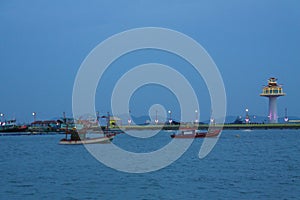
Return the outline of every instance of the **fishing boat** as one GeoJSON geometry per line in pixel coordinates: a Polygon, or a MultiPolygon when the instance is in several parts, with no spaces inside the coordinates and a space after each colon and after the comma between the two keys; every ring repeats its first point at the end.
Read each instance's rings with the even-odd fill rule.
{"type": "Polygon", "coordinates": [[[2,122],[0,122],[0,132],[24,132],[29,128],[25,125],[17,125],[15,118],[14,120],[9,120],[2,122]]]}
{"type": "MultiPolygon", "coordinates": [[[[65,131],[66,135],[65,138],[61,139],[59,143],[60,144],[72,145],[81,144],[89,144],[106,143],[110,143],[113,139],[115,137],[116,133],[111,131],[108,129],[108,125],[107,126],[106,130],[102,130],[99,126],[95,131],[95,127],[94,122],[81,120],[74,126],[73,127],[74,122],[70,123],[66,120],[65,113],[63,113],[64,115],[63,121],[65,125],[65,131]],[[72,129],[69,128],[72,127],[72,129]],[[70,135],[70,137],[67,136],[70,135]],[[93,137],[88,137],[91,136],[93,137]]],[[[98,120],[99,118],[97,113],[97,115],[97,123],[98,125],[98,120]]],[[[109,125],[109,120],[108,119],[107,125],[108,123],[109,125]]],[[[109,118],[109,114],[107,118],[109,119],[109,118]]]]}
{"type": "Polygon", "coordinates": [[[191,128],[186,128],[188,129],[182,129],[178,130],[181,132],[178,134],[173,133],[175,134],[170,135],[172,139],[173,138],[183,139],[186,138],[199,138],[212,137],[216,137],[220,134],[221,130],[219,129],[209,129],[208,131],[204,132],[199,132],[195,129],[191,128]]]}

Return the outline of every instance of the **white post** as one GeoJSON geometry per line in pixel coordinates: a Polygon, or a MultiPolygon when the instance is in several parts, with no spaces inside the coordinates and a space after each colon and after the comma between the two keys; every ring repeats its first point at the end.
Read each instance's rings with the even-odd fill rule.
{"type": "Polygon", "coordinates": [[[269,97],[269,122],[272,123],[278,123],[277,107],[277,97],[269,97]]]}

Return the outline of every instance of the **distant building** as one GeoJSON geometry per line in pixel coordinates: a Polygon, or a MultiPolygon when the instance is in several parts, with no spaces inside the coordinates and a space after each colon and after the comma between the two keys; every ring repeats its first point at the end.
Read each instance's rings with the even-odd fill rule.
{"type": "Polygon", "coordinates": [[[29,131],[36,132],[47,132],[56,131],[60,128],[60,124],[57,121],[53,120],[48,120],[46,121],[36,121],[32,122],[29,128],[28,129],[29,131]]]}

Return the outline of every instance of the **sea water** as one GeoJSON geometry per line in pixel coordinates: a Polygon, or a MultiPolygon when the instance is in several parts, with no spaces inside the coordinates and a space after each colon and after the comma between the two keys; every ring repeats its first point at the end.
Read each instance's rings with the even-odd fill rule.
{"type": "MultiPolygon", "coordinates": [[[[148,173],[136,174],[120,172],[106,166],[97,160],[81,145],[58,145],[59,141],[64,135],[11,136],[0,136],[0,199],[7,199],[257,199],[299,199],[300,195],[300,130],[274,130],[236,131],[225,130],[214,148],[204,159],[199,159],[198,155],[203,139],[196,139],[188,150],[176,161],[170,165],[160,170],[148,173]]],[[[160,148],[171,141],[170,133],[162,131],[150,139],[138,139],[125,134],[119,134],[112,141],[121,148],[135,152],[149,152],[160,148]]]]}

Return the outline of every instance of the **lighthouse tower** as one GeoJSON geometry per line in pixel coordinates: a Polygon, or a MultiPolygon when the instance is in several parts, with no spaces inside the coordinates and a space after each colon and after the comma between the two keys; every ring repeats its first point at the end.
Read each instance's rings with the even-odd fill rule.
{"type": "Polygon", "coordinates": [[[276,101],[278,97],[287,95],[284,93],[283,92],[282,86],[277,84],[277,79],[275,78],[269,78],[267,86],[263,87],[263,90],[260,96],[268,97],[269,99],[269,116],[268,114],[269,122],[272,123],[278,123],[277,107],[277,103],[276,101]]]}

